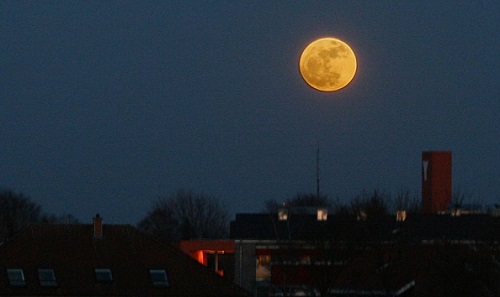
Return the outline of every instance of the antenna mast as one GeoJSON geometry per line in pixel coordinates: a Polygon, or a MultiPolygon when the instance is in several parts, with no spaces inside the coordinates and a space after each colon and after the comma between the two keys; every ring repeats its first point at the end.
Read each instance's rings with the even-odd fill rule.
{"type": "Polygon", "coordinates": [[[319,142],[318,140],[316,159],[316,196],[319,200],[320,196],[320,169],[319,165],[320,157],[319,152],[320,154],[319,147],[319,142]]]}

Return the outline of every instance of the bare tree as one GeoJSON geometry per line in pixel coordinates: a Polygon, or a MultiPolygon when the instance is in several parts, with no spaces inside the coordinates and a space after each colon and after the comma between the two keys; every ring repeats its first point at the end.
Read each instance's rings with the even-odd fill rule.
{"type": "Polygon", "coordinates": [[[4,190],[0,192],[0,241],[6,240],[22,228],[30,224],[39,222],[42,214],[41,211],[41,206],[33,202],[27,197],[26,197],[21,193],[16,193],[11,190],[4,190]]]}
{"type": "Polygon", "coordinates": [[[364,189],[363,192],[359,195],[352,201],[351,206],[354,212],[362,219],[368,218],[373,219],[378,219],[388,214],[388,206],[387,201],[391,200],[389,196],[375,189],[372,194],[368,194],[364,189]]]}
{"type": "Polygon", "coordinates": [[[41,223],[56,224],[79,224],[79,221],[71,214],[58,215],[43,213],[42,211],[42,207],[21,193],[16,193],[10,189],[0,190],[0,242],[8,239],[21,229],[31,224],[41,223]]]}
{"type": "Polygon", "coordinates": [[[150,233],[165,241],[173,241],[182,239],[201,238],[225,238],[228,234],[228,215],[225,207],[214,197],[206,194],[180,190],[175,194],[161,198],[157,201],[149,212],[138,224],[138,228],[143,231],[150,233]]]}
{"type": "Polygon", "coordinates": [[[56,224],[80,224],[80,222],[77,218],[70,214],[57,215],[49,214],[43,214],[40,220],[41,223],[56,224]]]}
{"type": "Polygon", "coordinates": [[[452,196],[451,207],[457,208],[461,208],[465,206],[479,208],[483,207],[484,203],[483,199],[481,199],[476,195],[472,192],[458,190],[454,192],[453,191],[452,196]]]}
{"type": "Polygon", "coordinates": [[[396,209],[394,210],[397,211],[403,210],[408,213],[415,214],[420,212],[421,207],[421,203],[419,199],[415,196],[411,195],[410,191],[399,191],[397,195],[394,199],[394,205],[396,209]]]}
{"type": "Polygon", "coordinates": [[[327,197],[323,195],[317,196],[316,194],[304,193],[299,193],[291,198],[285,199],[282,203],[278,203],[276,200],[270,199],[265,202],[265,212],[276,213],[280,207],[284,207],[289,208],[312,207],[331,207],[332,205],[331,201],[327,197]]]}

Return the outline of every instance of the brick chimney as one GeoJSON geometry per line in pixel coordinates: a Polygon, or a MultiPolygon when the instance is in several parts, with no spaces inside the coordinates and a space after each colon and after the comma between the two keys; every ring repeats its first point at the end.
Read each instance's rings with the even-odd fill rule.
{"type": "Polygon", "coordinates": [[[101,239],[103,235],[103,231],[102,218],[99,214],[95,214],[97,215],[93,218],[93,222],[94,238],[97,239],[101,239]]]}

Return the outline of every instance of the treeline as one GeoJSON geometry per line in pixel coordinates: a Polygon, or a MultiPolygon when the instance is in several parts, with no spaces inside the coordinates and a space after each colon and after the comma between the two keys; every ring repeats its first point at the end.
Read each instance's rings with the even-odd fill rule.
{"type": "MultiPolygon", "coordinates": [[[[226,238],[229,234],[229,215],[227,206],[219,199],[207,193],[181,190],[161,197],[153,204],[151,208],[136,225],[140,230],[151,234],[164,241],[174,241],[195,238],[226,238]]],[[[333,200],[322,195],[318,197],[313,194],[299,194],[283,201],[269,200],[264,203],[265,211],[276,211],[281,207],[305,207],[320,206],[334,209],[336,214],[364,213],[372,217],[387,214],[394,208],[412,211],[419,211],[419,201],[407,192],[401,192],[393,199],[388,195],[376,190],[370,193],[364,191],[348,204],[341,203],[339,199],[333,200]]],[[[23,194],[8,189],[0,191],[0,241],[7,239],[26,226],[37,223],[77,224],[81,222],[71,214],[56,215],[44,212],[41,206],[23,194]]]]}
{"type": "MultiPolygon", "coordinates": [[[[201,238],[211,239],[218,238],[226,238],[229,234],[229,215],[227,205],[219,199],[207,193],[181,190],[163,196],[153,203],[152,207],[137,224],[138,229],[151,234],[162,240],[169,241],[175,241],[184,239],[201,238]]],[[[331,199],[324,195],[318,195],[307,193],[301,193],[283,200],[269,200],[264,203],[263,208],[265,212],[277,212],[280,207],[325,207],[333,210],[333,215],[355,215],[366,216],[370,218],[392,215],[398,210],[404,210],[408,213],[416,213],[420,211],[420,199],[407,191],[401,191],[394,196],[377,190],[369,192],[364,190],[348,202],[338,199],[331,199]]],[[[48,223],[71,224],[80,222],[71,214],[56,215],[43,212],[42,207],[21,193],[16,193],[11,190],[1,190],[0,195],[0,242],[13,235],[26,225],[37,223],[48,223]]],[[[458,195],[461,203],[464,195],[458,195]]]]}
{"type": "Polygon", "coordinates": [[[332,209],[336,215],[346,214],[358,214],[363,213],[372,217],[394,214],[397,210],[404,210],[408,213],[416,213],[420,211],[421,203],[419,198],[413,195],[408,191],[401,191],[395,196],[376,190],[369,192],[364,190],[349,202],[342,201],[338,198],[336,199],[331,199],[324,195],[319,195],[307,193],[300,193],[290,198],[280,202],[272,199],[266,201],[264,211],[269,212],[277,212],[279,208],[321,207],[332,209]]]}
{"type": "Polygon", "coordinates": [[[37,223],[76,224],[80,222],[73,216],[69,214],[57,215],[43,212],[41,206],[33,201],[28,197],[22,194],[6,189],[8,190],[0,190],[0,243],[12,236],[21,229],[26,226],[37,223]]]}
{"type": "MultiPolygon", "coordinates": [[[[175,241],[183,239],[200,238],[224,238],[228,237],[229,219],[227,207],[218,199],[208,194],[189,191],[180,190],[170,195],[163,196],[154,203],[151,209],[137,225],[140,230],[151,234],[161,240],[168,241],[175,241]]],[[[80,224],[79,220],[71,214],[56,215],[44,212],[41,205],[33,201],[22,193],[3,188],[0,192],[0,243],[10,238],[23,228],[32,224],[46,223],[51,224],[80,224]]]]}
{"type": "MultiPolygon", "coordinates": [[[[180,190],[157,200],[147,214],[138,224],[138,228],[142,231],[149,233],[162,240],[173,241],[197,238],[213,239],[218,238],[226,238],[229,234],[229,216],[226,205],[215,197],[208,194],[180,190]]],[[[420,211],[420,200],[408,192],[399,192],[395,198],[376,190],[372,192],[364,191],[347,204],[343,203],[339,199],[333,200],[323,195],[318,196],[314,194],[298,194],[293,197],[281,201],[275,200],[268,200],[263,204],[264,212],[277,213],[280,208],[323,207],[335,210],[333,215],[360,215],[375,218],[395,213],[396,210],[403,209],[410,213],[420,211]]]]}
{"type": "Polygon", "coordinates": [[[180,190],[169,195],[162,197],[155,202],[151,209],[146,215],[138,224],[138,228],[142,231],[149,233],[162,240],[167,241],[175,241],[196,238],[204,238],[208,239],[225,238],[229,235],[229,216],[227,208],[225,204],[215,197],[206,193],[199,193],[191,191],[180,190]]]}

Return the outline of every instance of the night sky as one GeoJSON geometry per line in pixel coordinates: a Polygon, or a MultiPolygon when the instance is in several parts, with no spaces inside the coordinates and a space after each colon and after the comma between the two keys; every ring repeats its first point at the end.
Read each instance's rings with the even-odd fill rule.
{"type": "Polygon", "coordinates": [[[407,190],[420,198],[422,150],[449,150],[453,152],[453,189],[487,204],[500,203],[499,103],[500,85],[500,1],[112,1],[0,1],[0,187],[22,193],[41,205],[44,211],[57,214],[70,213],[87,224],[98,211],[107,223],[137,223],[159,197],[184,189],[211,194],[226,202],[230,213],[262,211],[266,199],[284,200],[298,193],[316,193],[316,149],[320,149],[321,192],[346,204],[363,190],[378,190],[392,195],[407,190]],[[301,52],[310,41],[325,36],[337,37],[348,43],[357,55],[358,71],[352,83],[338,92],[324,93],[310,88],[299,75],[298,62],[301,52]]]}

